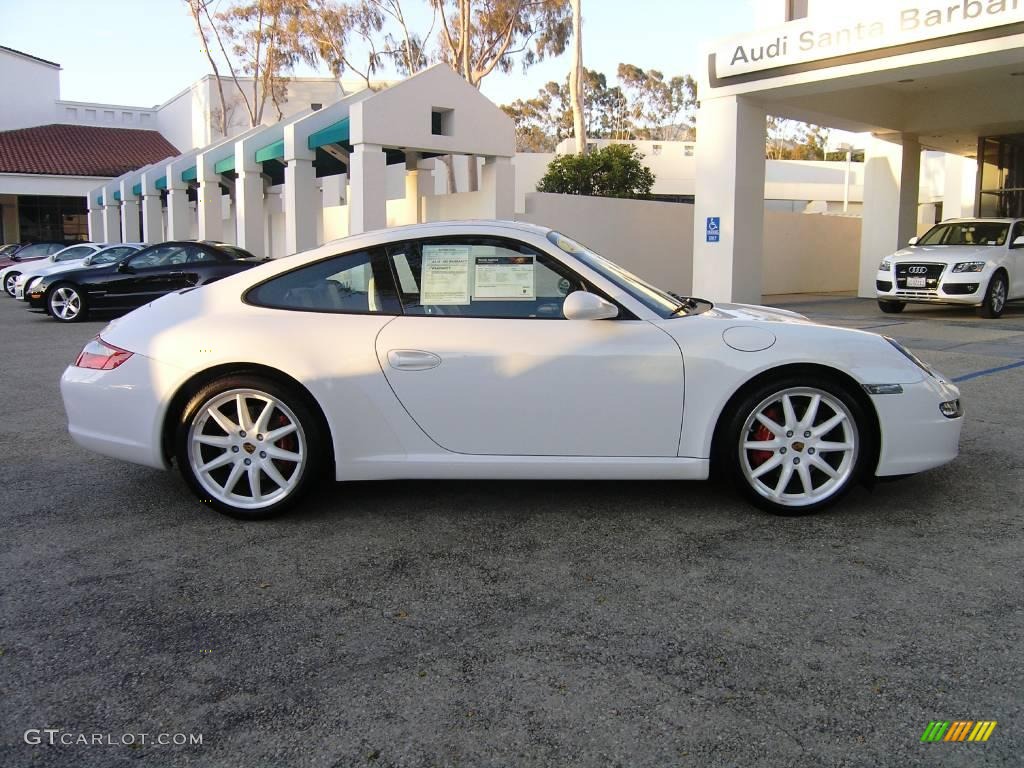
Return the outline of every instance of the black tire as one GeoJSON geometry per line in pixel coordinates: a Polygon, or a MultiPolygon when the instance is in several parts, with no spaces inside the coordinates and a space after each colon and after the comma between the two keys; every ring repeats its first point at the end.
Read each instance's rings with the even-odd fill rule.
{"type": "Polygon", "coordinates": [[[64,323],[72,323],[81,322],[88,319],[89,313],[88,301],[84,291],[78,286],[69,282],[57,283],[48,289],[45,298],[47,312],[54,320],[64,323]],[[77,300],[77,310],[73,311],[65,308],[77,300]]]}
{"type": "Polygon", "coordinates": [[[878,300],[878,307],[883,313],[892,314],[897,314],[902,312],[906,306],[906,302],[878,300]]]}
{"type": "Polygon", "coordinates": [[[15,284],[18,277],[22,274],[19,272],[9,272],[4,278],[3,290],[11,297],[15,297],[16,294],[15,289],[15,284]]]}
{"type": "Polygon", "coordinates": [[[1008,289],[1008,283],[1005,273],[997,271],[990,280],[982,303],[976,310],[979,317],[993,319],[1001,317],[1005,308],[1008,289]]]}
{"type": "MultiPolygon", "coordinates": [[[[190,399],[178,417],[174,439],[174,456],[180,472],[193,493],[204,503],[231,517],[244,520],[262,520],[280,515],[295,504],[320,477],[324,458],[327,453],[321,421],[306,397],[290,388],[273,380],[254,375],[240,374],[226,377],[207,384],[190,399]],[[295,434],[295,444],[301,451],[303,439],[305,460],[293,469],[301,475],[282,497],[266,506],[247,508],[218,497],[200,481],[193,466],[192,426],[195,421],[200,432],[211,429],[228,432],[204,419],[202,427],[198,422],[206,406],[231,391],[248,391],[262,394],[282,404],[289,414],[281,409],[275,412],[288,421],[293,415],[301,427],[295,434]]],[[[244,432],[239,432],[242,450],[236,446],[231,448],[232,454],[247,462],[246,453],[252,457],[251,461],[269,461],[259,449],[271,444],[258,442],[244,432]]],[[[213,486],[226,486],[229,479],[219,480],[208,471],[206,481],[213,486]]],[[[277,483],[257,469],[257,485],[262,488],[265,476],[277,489],[277,483]]],[[[236,491],[242,480],[240,476],[227,492],[236,491]]],[[[252,482],[246,478],[245,485],[252,497],[252,482]]],[[[295,477],[288,473],[285,478],[290,484],[295,477]]],[[[288,469],[278,466],[283,477],[288,469]]],[[[283,438],[275,444],[280,447],[287,438],[283,438]]],[[[212,458],[219,457],[215,446],[212,458]]],[[[226,448],[222,455],[229,455],[226,448]]]]}
{"type": "MultiPolygon", "coordinates": [[[[716,441],[716,462],[720,473],[733,487],[737,487],[752,504],[772,514],[784,516],[800,516],[820,511],[836,503],[863,475],[870,457],[874,454],[873,437],[864,408],[845,386],[829,377],[818,374],[786,374],[775,380],[763,382],[732,403],[731,412],[723,414],[724,423],[716,441]],[[742,464],[755,452],[744,449],[741,440],[761,440],[766,439],[753,433],[743,433],[755,411],[761,412],[766,401],[783,392],[807,389],[827,393],[845,407],[852,423],[855,446],[849,458],[840,459],[840,478],[831,489],[825,487],[832,479],[823,480],[822,493],[828,493],[819,500],[791,501],[769,499],[754,484],[763,485],[748,477],[742,464]]],[[[802,457],[807,464],[806,471],[812,477],[822,478],[827,477],[812,466],[811,462],[825,459],[825,452],[817,453],[817,459],[809,457],[816,452],[802,442],[800,434],[780,439],[799,441],[771,454],[772,458],[780,458],[779,478],[789,459],[802,457]],[[783,459],[778,453],[788,454],[783,459]]],[[[810,395],[791,394],[797,416],[803,415],[810,402],[810,395]],[[804,402],[801,398],[807,398],[802,412],[796,409],[804,402]]],[[[819,407],[819,424],[828,420],[831,406],[819,407]]],[[[774,483],[775,469],[764,475],[767,486],[774,483]]],[[[793,467],[792,482],[801,483],[793,467]]],[[[782,490],[783,497],[792,485],[786,483],[782,490]]],[[[821,438],[830,438],[835,433],[829,430],[821,438]]]]}

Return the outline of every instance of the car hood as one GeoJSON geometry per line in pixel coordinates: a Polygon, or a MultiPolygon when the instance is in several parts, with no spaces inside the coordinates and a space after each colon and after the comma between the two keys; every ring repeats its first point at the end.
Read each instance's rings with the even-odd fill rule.
{"type": "Polygon", "coordinates": [[[38,276],[44,276],[80,268],[83,267],[84,258],[74,260],[58,262],[54,263],[50,262],[33,267],[28,267],[22,270],[22,275],[29,276],[33,275],[38,276]]]}
{"type": "Polygon", "coordinates": [[[954,263],[969,260],[985,261],[999,253],[999,247],[995,246],[962,245],[960,246],[919,246],[912,248],[901,249],[891,256],[890,260],[898,263],[917,262],[923,262],[954,263]]]}
{"type": "Polygon", "coordinates": [[[808,317],[789,310],[748,304],[724,303],[716,303],[713,308],[706,315],[728,320],[769,322],[780,323],[814,323],[808,317]]]}
{"type": "Polygon", "coordinates": [[[84,255],[81,259],[73,259],[66,261],[51,261],[47,259],[34,264],[32,262],[23,269],[19,271],[23,274],[52,274],[53,272],[68,268],[77,270],[85,259],[84,255]]]}

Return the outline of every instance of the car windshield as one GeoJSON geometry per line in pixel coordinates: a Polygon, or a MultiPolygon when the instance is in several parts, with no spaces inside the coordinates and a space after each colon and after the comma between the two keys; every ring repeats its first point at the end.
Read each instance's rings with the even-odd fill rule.
{"type": "Polygon", "coordinates": [[[970,245],[1001,246],[1006,243],[1009,227],[1009,223],[995,222],[970,221],[943,223],[935,226],[926,233],[917,241],[916,245],[940,245],[949,246],[970,245]]]}
{"type": "Polygon", "coordinates": [[[132,247],[125,246],[107,249],[99,252],[90,259],[89,264],[93,266],[113,263],[126,256],[139,250],[132,247]]]}
{"type": "Polygon", "coordinates": [[[689,300],[674,295],[654,286],[611,261],[595,253],[570,238],[555,231],[550,231],[547,236],[548,240],[563,251],[575,257],[619,287],[629,295],[662,317],[667,318],[680,313],[689,306],[689,300]]]}

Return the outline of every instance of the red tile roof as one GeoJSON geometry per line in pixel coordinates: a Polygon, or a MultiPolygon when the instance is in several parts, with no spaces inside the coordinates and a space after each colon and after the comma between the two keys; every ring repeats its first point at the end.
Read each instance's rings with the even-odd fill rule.
{"type": "Polygon", "coordinates": [[[0,173],[16,173],[58,175],[113,177],[180,153],[158,131],[146,130],[62,124],[54,124],[23,129],[0,132],[0,173]]]}

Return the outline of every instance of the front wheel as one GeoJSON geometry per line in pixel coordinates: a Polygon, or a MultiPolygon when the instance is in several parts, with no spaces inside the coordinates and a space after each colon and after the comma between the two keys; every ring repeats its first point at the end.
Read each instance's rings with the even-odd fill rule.
{"type": "Polygon", "coordinates": [[[892,314],[901,313],[906,307],[906,302],[880,300],[877,302],[879,308],[883,313],[892,314]]]}
{"type": "Polygon", "coordinates": [[[88,309],[87,302],[80,287],[67,283],[61,283],[50,289],[46,298],[48,312],[56,321],[69,323],[84,321],[88,316],[88,309]]]}
{"type": "Polygon", "coordinates": [[[9,272],[5,277],[3,287],[5,291],[9,296],[14,297],[16,294],[16,282],[21,273],[19,272],[9,272]]]}
{"type": "Polygon", "coordinates": [[[999,318],[1002,314],[1005,307],[1007,295],[1007,281],[1005,275],[1001,272],[997,272],[990,280],[983,302],[977,309],[977,314],[984,318],[999,318]]]}
{"type": "Polygon", "coordinates": [[[840,498],[860,475],[867,453],[864,411],[846,389],[824,377],[787,377],[759,387],[742,400],[732,417],[722,458],[747,497],[756,505],[772,513],[783,515],[802,515],[822,509],[840,498]]]}
{"type": "Polygon", "coordinates": [[[229,516],[250,520],[267,518],[281,513],[294,503],[316,478],[324,451],[319,422],[303,398],[290,389],[275,382],[254,376],[232,376],[207,385],[188,402],[180,418],[176,432],[175,457],[183,477],[199,498],[229,516]]]}

